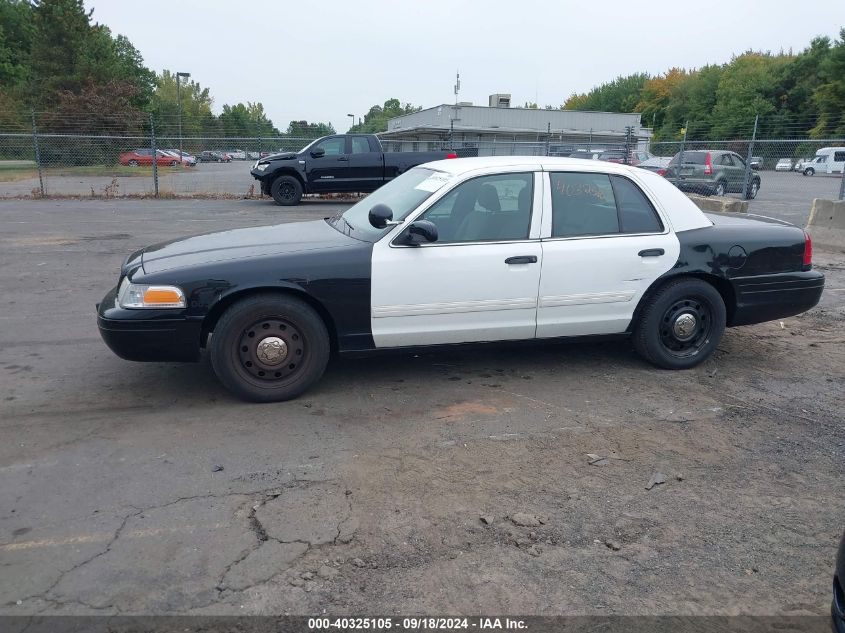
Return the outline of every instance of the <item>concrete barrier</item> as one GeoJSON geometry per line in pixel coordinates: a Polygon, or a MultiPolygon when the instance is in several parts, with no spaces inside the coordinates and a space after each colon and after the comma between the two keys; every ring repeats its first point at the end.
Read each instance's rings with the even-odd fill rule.
{"type": "Polygon", "coordinates": [[[747,213],[748,209],[748,201],[733,198],[712,196],[708,197],[688,193],[687,196],[704,212],[713,212],[747,213]]]}
{"type": "Polygon", "coordinates": [[[845,201],[838,201],[822,199],[814,199],[812,207],[806,228],[812,239],[813,245],[825,249],[845,252],[845,201]]]}

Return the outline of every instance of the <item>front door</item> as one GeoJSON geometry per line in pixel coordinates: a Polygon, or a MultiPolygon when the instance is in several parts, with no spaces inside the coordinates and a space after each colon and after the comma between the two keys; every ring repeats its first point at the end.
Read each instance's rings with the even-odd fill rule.
{"type": "Polygon", "coordinates": [[[374,245],[372,265],[371,325],[376,348],[534,338],[536,325],[537,295],[542,259],[538,221],[533,210],[540,207],[540,194],[535,198],[534,172],[522,172],[475,177],[461,183],[444,195],[418,218],[434,222],[438,228],[438,241],[418,246],[403,246],[395,243],[405,229],[400,227],[374,245]]]}
{"type": "Polygon", "coordinates": [[[345,182],[348,178],[348,158],[346,144],[346,138],[342,136],[325,138],[311,148],[311,152],[317,149],[321,149],[325,152],[322,156],[316,157],[312,156],[310,152],[306,157],[306,165],[309,175],[311,190],[315,192],[326,191],[348,191],[345,182]]]}
{"type": "Polygon", "coordinates": [[[642,296],[655,280],[674,266],[680,251],[678,240],[668,229],[648,198],[633,180],[623,176],[598,173],[550,172],[546,184],[551,211],[543,226],[543,262],[539,293],[537,338],[620,333],[625,331],[642,296]]]}

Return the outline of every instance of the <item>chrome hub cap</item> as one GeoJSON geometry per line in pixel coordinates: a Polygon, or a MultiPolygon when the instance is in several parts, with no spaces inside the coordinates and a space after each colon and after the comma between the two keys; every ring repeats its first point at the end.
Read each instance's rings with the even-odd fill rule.
{"type": "Polygon", "coordinates": [[[683,313],[676,318],[673,327],[675,337],[680,341],[684,341],[690,339],[696,332],[697,322],[695,316],[689,313],[683,313]]]}
{"type": "Polygon", "coordinates": [[[286,342],[281,338],[274,336],[268,336],[260,341],[256,347],[256,355],[259,360],[266,365],[273,366],[282,363],[286,358],[288,354],[288,348],[286,342]]]}

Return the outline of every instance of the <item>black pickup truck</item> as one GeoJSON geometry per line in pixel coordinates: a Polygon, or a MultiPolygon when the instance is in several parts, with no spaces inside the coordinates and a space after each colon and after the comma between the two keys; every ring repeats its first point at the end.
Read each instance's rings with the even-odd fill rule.
{"type": "Polygon", "coordinates": [[[262,194],[271,195],[277,204],[287,206],[298,204],[304,193],[372,192],[393,178],[413,167],[427,162],[457,157],[457,153],[450,150],[427,152],[384,152],[379,139],[374,135],[340,134],[317,139],[297,153],[292,152],[275,154],[260,159],[254,164],[251,174],[260,181],[262,194]]]}

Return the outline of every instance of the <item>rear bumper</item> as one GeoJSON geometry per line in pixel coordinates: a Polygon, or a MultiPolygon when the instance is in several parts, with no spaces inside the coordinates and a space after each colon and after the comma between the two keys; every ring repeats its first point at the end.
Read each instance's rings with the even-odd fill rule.
{"type": "Polygon", "coordinates": [[[194,362],[200,358],[200,344],[201,322],[188,319],[181,315],[174,315],[173,311],[159,310],[128,310],[115,307],[114,297],[116,289],[112,289],[97,307],[97,323],[101,337],[108,347],[118,356],[127,360],[161,362],[169,361],[182,362],[194,362]]]}
{"type": "Polygon", "coordinates": [[[674,178],[669,179],[679,190],[697,193],[704,193],[711,194],[715,192],[716,188],[716,182],[711,180],[680,179],[674,178]]]}
{"type": "Polygon", "coordinates": [[[824,287],[824,275],[818,271],[809,271],[785,273],[734,279],[733,283],[736,299],[736,308],[728,325],[732,326],[745,325],[764,322],[796,315],[805,312],[819,303],[824,287]]]}

